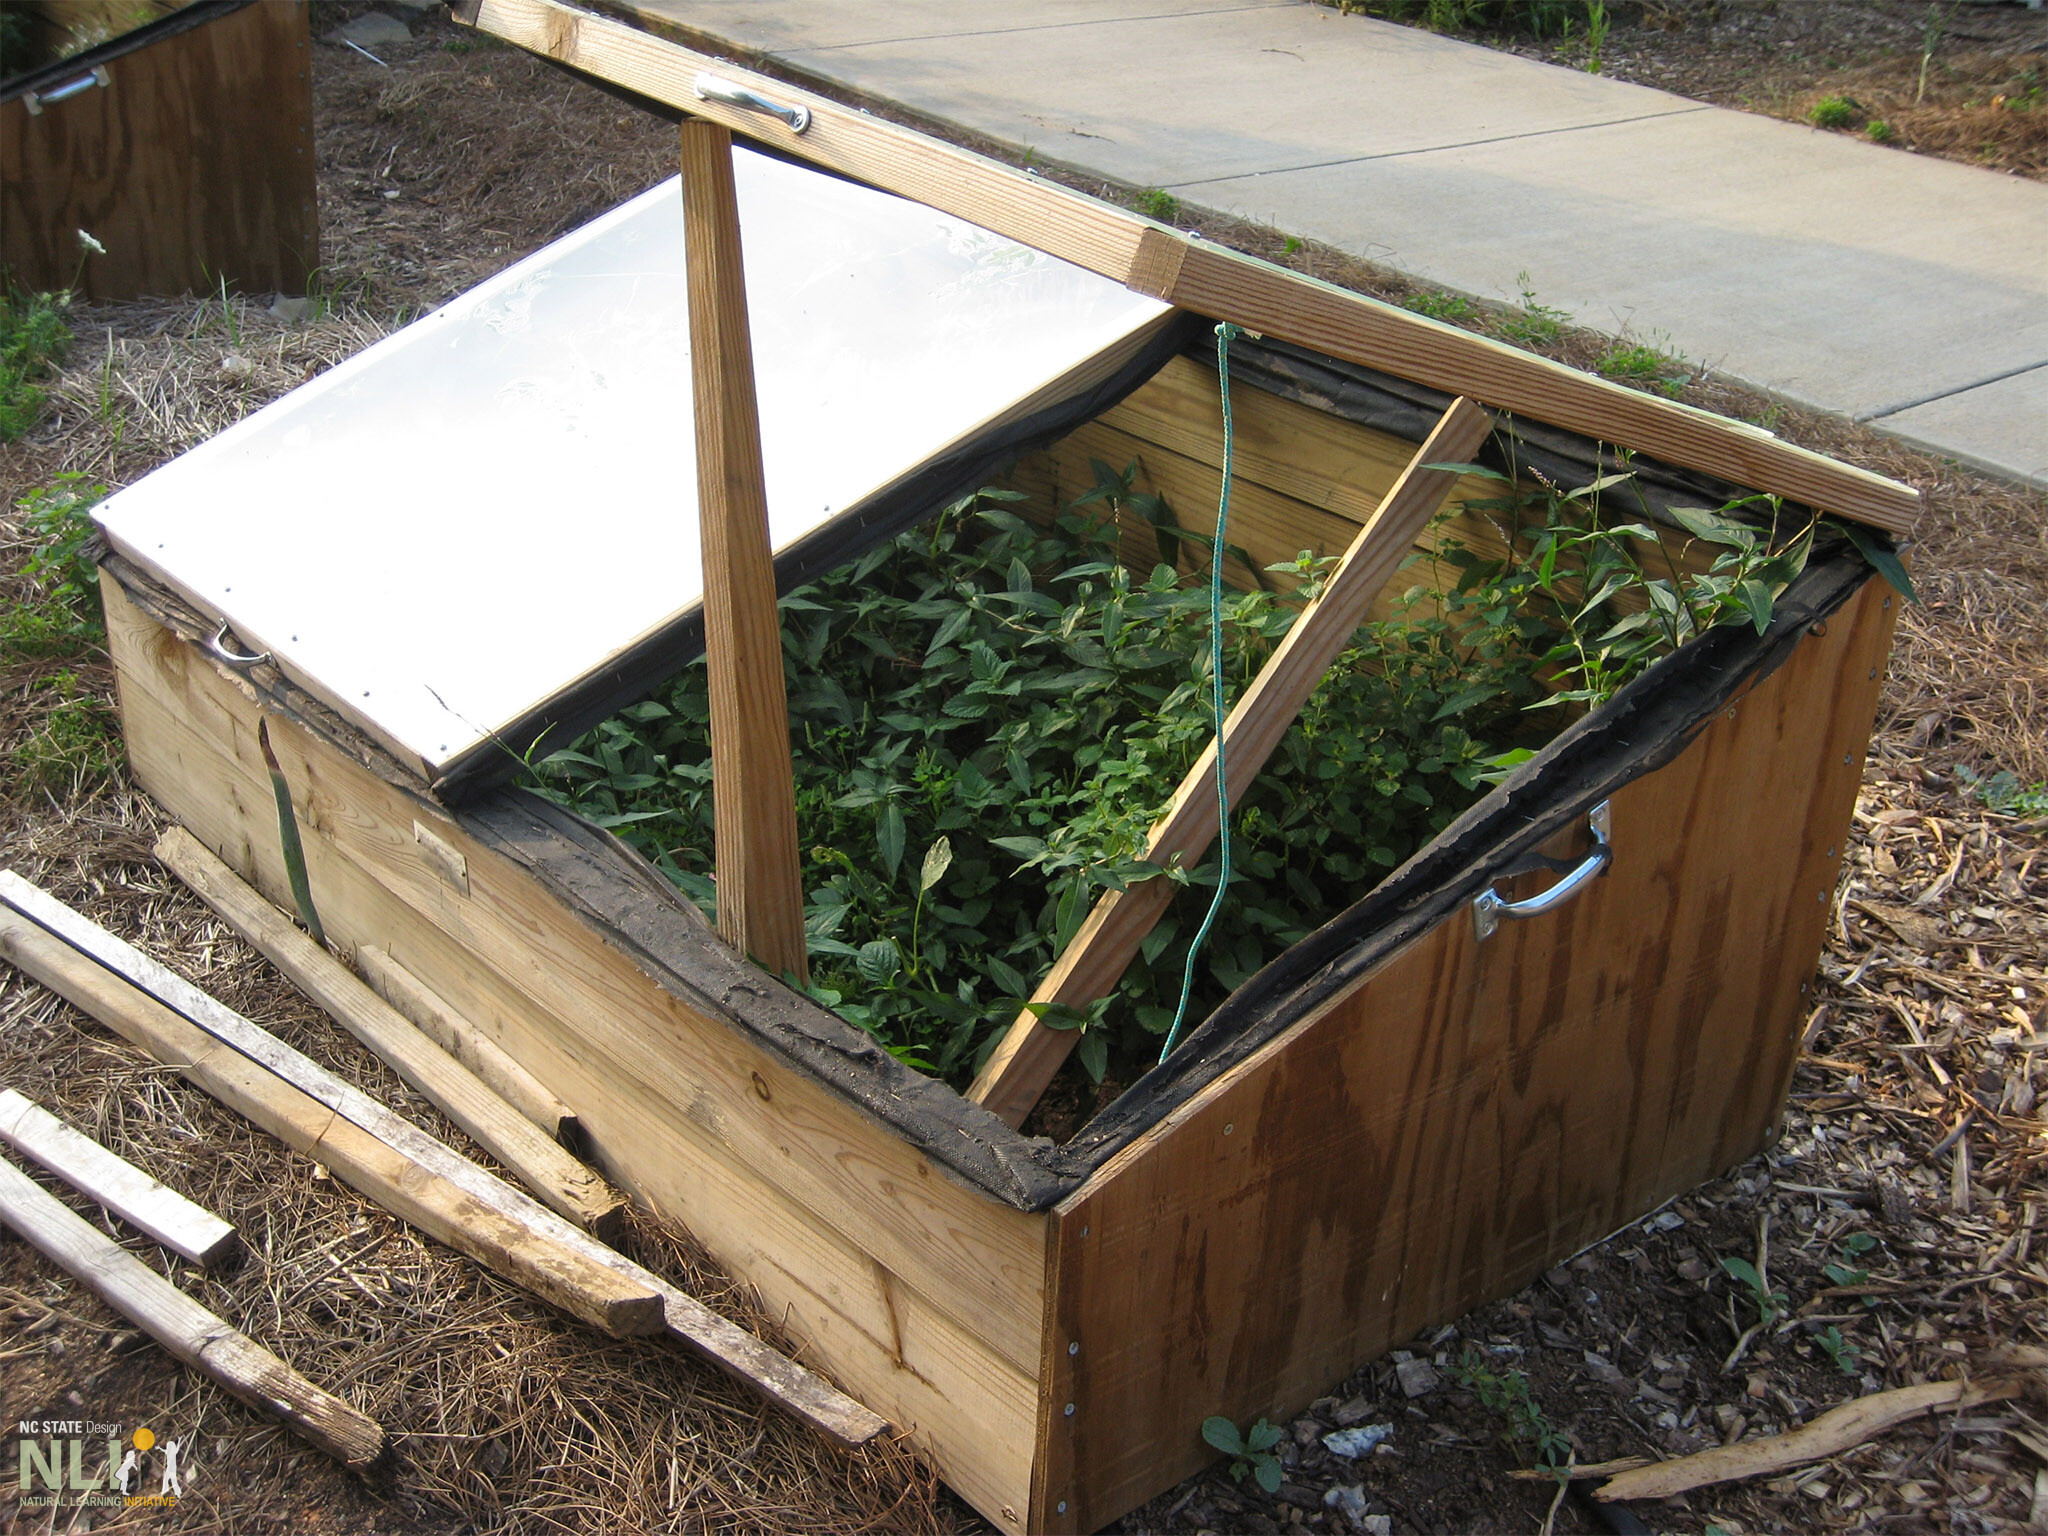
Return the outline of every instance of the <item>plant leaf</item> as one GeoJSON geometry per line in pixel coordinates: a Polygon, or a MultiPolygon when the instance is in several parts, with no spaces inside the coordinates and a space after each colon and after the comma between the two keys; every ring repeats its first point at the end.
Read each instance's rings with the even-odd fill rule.
{"type": "Polygon", "coordinates": [[[1202,1438],[1213,1448],[1226,1454],[1241,1455],[1245,1449],[1244,1443],[1236,1426],[1230,1419],[1218,1415],[1205,1418],[1201,1427],[1202,1438]]]}
{"type": "Polygon", "coordinates": [[[1911,579],[1888,537],[1864,525],[1844,520],[1836,524],[1852,545],[1875,570],[1898,592],[1917,605],[1919,600],[1911,579]]]}
{"type": "Polygon", "coordinates": [[[882,939],[868,942],[860,947],[856,962],[857,968],[864,979],[874,986],[884,986],[900,972],[902,963],[901,952],[893,939],[882,939]]]}
{"type": "Polygon", "coordinates": [[[1269,1455],[1258,1458],[1254,1464],[1254,1476],[1259,1487],[1269,1495],[1278,1493],[1282,1484],[1282,1470],[1277,1459],[1269,1455]]]}
{"type": "Polygon", "coordinates": [[[953,849],[949,838],[942,835],[928,849],[923,859],[919,880],[920,893],[930,891],[943,877],[953,860],[953,849]]]}
{"type": "Polygon", "coordinates": [[[877,845],[888,876],[892,882],[896,877],[904,854],[907,832],[902,807],[892,798],[885,806],[877,823],[877,845]]]}

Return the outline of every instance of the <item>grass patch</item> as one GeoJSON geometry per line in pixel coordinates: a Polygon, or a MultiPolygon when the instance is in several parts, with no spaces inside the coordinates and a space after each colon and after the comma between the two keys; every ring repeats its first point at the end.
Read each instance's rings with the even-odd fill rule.
{"type": "Polygon", "coordinates": [[[1170,192],[1156,188],[1143,191],[1139,196],[1139,208],[1146,216],[1162,223],[1173,223],[1178,217],[1182,208],[1179,199],[1170,192]]]}
{"type": "Polygon", "coordinates": [[[1404,309],[1449,323],[1459,324],[1470,320],[1477,312],[1473,302],[1462,296],[1438,290],[1427,290],[1404,297],[1399,303],[1404,309]]]}
{"type": "Polygon", "coordinates": [[[13,753],[9,778],[13,794],[42,789],[75,795],[88,784],[110,777],[115,769],[118,716],[104,697],[82,681],[74,670],[56,670],[37,678],[28,691],[30,708],[43,712],[41,724],[13,753]]]}
{"type": "Polygon", "coordinates": [[[1675,399],[1680,397],[1693,372],[1682,359],[1648,345],[1632,343],[1616,345],[1595,361],[1594,368],[1603,376],[1675,399]]]}
{"type": "Polygon", "coordinates": [[[13,661],[84,655],[104,642],[104,626],[95,565],[85,552],[94,529],[89,516],[107,489],[73,472],[60,476],[56,484],[35,490],[18,503],[34,542],[22,571],[33,588],[0,617],[0,653],[13,661]]]}
{"type": "Polygon", "coordinates": [[[1571,319],[1569,312],[1543,304],[1537,299],[1529,273],[1525,269],[1516,277],[1522,305],[1508,311],[1499,319],[1499,328],[1504,337],[1534,350],[1553,345],[1559,341],[1571,319]]]}
{"type": "Polygon", "coordinates": [[[1853,128],[1862,114],[1860,107],[1850,98],[1832,94],[1821,99],[1809,110],[1808,119],[1815,127],[1833,130],[1853,128]]]}

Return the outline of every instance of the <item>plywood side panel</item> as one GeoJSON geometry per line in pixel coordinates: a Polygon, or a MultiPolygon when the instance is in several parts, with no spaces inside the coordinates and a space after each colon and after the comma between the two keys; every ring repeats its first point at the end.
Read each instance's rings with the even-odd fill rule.
{"type": "MultiPolygon", "coordinates": [[[[709,1018],[692,1022],[621,954],[608,971],[548,953],[546,929],[578,921],[536,889],[528,956],[510,976],[506,932],[495,957],[480,949],[475,904],[427,864],[409,830],[419,806],[300,732],[273,724],[272,736],[296,794],[313,887],[331,933],[344,943],[378,943],[478,1022],[576,1108],[606,1169],[655,1208],[681,1219],[733,1273],[755,1285],[816,1362],[926,1448],[955,1488],[1005,1529],[1020,1530],[1034,1439],[1047,1217],[1023,1215],[952,1183],[881,1128],[849,1125],[860,1117],[798,1074],[709,1018]],[[839,1205],[823,1216],[813,1207],[820,1164],[840,1171],[839,1205]],[[530,984],[539,972],[562,981],[551,1001],[536,998],[530,984]],[[960,1314],[975,1314],[999,1336],[994,1342],[960,1314]],[[890,1238],[908,1223],[917,1241],[890,1238]]],[[[143,787],[275,898],[286,890],[267,780],[257,778],[254,705],[207,661],[139,613],[108,583],[109,625],[132,764],[143,787]]],[[[469,885],[499,891],[525,874],[465,838],[469,885]]],[[[444,822],[435,835],[462,839],[460,829],[444,822]]]]}
{"type": "MultiPolygon", "coordinates": [[[[1678,759],[1613,796],[1614,868],[1571,905],[1478,942],[1464,907],[1125,1149],[1057,1211],[1048,1392],[1035,1516],[1049,1529],[1092,1530],[1210,1459],[1197,1428],[1207,1414],[1281,1419],[1383,1349],[1519,1285],[1569,1253],[1756,1150],[1780,1110],[1857,787],[1895,610],[1889,589],[1873,581],[1773,674],[1733,703],[1678,759]]],[[[1582,852],[1582,833],[1552,852],[1582,852]]]]}
{"type": "Polygon", "coordinates": [[[222,281],[241,291],[301,293],[319,260],[312,127],[308,9],[296,0],[262,0],[113,58],[106,66],[108,82],[29,114],[24,97],[0,105],[0,259],[30,289],[74,288],[98,301],[213,289],[222,281]],[[107,252],[82,260],[77,231],[92,233],[107,252]]]}

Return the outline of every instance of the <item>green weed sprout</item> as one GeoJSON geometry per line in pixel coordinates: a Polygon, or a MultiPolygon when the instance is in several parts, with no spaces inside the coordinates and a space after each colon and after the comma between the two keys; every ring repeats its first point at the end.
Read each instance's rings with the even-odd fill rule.
{"type": "Polygon", "coordinates": [[[1242,1483],[1248,1471],[1259,1487],[1268,1494],[1277,1493],[1282,1483],[1281,1467],[1271,1448],[1280,1440],[1281,1430],[1261,1417],[1242,1435],[1232,1420],[1219,1415],[1206,1418],[1201,1427],[1202,1436],[1209,1445],[1232,1458],[1229,1470],[1234,1480],[1242,1483]]]}

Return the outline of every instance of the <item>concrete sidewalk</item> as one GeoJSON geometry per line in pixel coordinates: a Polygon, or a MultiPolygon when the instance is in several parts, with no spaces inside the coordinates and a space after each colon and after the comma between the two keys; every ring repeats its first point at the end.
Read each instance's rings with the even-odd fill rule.
{"type": "Polygon", "coordinates": [[[1488,299],[1517,301],[1524,288],[1591,328],[1630,335],[1800,404],[1855,417],[1944,456],[2048,487],[2048,186],[1733,111],[1294,0],[1040,0],[1026,7],[957,0],[636,0],[700,34],[1067,165],[1338,247],[1432,284],[1488,299]]]}

